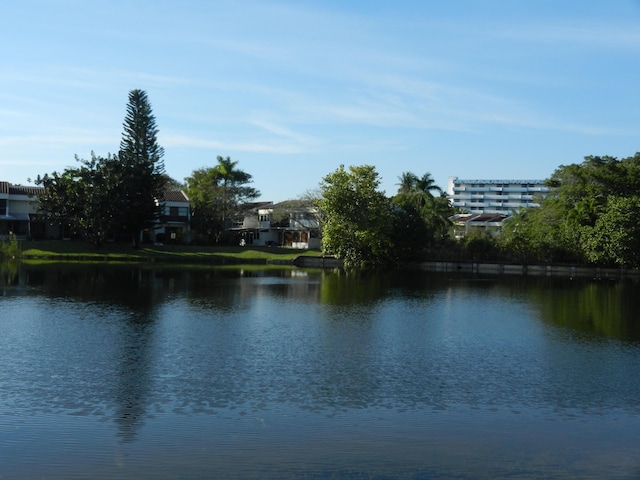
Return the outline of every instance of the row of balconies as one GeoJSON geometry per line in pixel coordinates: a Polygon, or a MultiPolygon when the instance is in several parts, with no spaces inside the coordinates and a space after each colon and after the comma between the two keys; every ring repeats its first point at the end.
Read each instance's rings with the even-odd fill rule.
{"type": "Polygon", "coordinates": [[[460,202],[454,201],[452,206],[456,207],[474,209],[474,208],[495,207],[508,209],[510,208],[533,207],[540,206],[536,203],[512,202],[466,202],[462,201],[460,202]]]}
{"type": "Polygon", "coordinates": [[[495,193],[486,193],[484,194],[462,194],[454,195],[452,198],[453,201],[484,200],[532,200],[534,197],[534,195],[526,194],[512,194],[502,195],[495,193]]]}
{"type": "Polygon", "coordinates": [[[538,192],[545,193],[549,191],[548,187],[543,185],[527,186],[508,186],[504,187],[488,186],[454,186],[453,189],[454,194],[458,192],[518,192],[522,193],[531,192],[538,192]]]}

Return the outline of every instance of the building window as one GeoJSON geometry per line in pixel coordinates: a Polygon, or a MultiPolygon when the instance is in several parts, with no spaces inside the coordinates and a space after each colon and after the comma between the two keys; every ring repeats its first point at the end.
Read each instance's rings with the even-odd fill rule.
{"type": "Polygon", "coordinates": [[[167,207],[167,214],[172,217],[187,217],[188,215],[188,207],[184,207],[172,206],[171,207],[167,207]]]}
{"type": "Polygon", "coordinates": [[[7,200],[5,199],[0,199],[0,215],[5,216],[7,215],[7,200]]]}

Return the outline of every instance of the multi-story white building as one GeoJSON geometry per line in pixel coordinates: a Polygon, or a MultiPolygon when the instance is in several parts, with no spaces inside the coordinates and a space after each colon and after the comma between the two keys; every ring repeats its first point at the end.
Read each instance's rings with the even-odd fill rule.
{"type": "Polygon", "coordinates": [[[516,211],[522,208],[538,207],[542,198],[550,191],[543,180],[462,180],[455,177],[449,177],[447,189],[447,195],[453,207],[458,208],[470,214],[496,214],[511,215],[516,211]]]}

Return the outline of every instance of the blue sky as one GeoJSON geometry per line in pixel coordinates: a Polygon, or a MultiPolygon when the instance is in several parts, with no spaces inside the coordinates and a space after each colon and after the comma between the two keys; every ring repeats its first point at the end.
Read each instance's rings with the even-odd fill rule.
{"type": "Polygon", "coordinates": [[[24,0],[0,4],[0,180],[26,184],[28,179],[75,165],[74,154],[87,159],[93,149],[99,156],[118,151],[129,90],[139,88],[147,91],[158,125],[167,173],[181,181],[196,168],[215,165],[218,154],[238,161],[238,167],[253,175],[253,186],[262,191],[262,200],[279,201],[297,197],[317,187],[323,176],[341,166],[371,164],[380,172],[382,190],[394,195],[401,172],[430,173],[444,189],[448,178],[545,179],[560,165],[581,162],[586,155],[632,156],[640,147],[640,2],[632,0],[535,0],[367,1],[169,0],[24,0]]]}

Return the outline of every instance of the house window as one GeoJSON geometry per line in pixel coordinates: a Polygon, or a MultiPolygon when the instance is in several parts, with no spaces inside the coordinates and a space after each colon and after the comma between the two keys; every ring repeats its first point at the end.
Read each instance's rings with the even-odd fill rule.
{"type": "Polygon", "coordinates": [[[7,200],[5,199],[0,199],[0,215],[5,216],[7,215],[7,200]]]}
{"type": "Polygon", "coordinates": [[[188,209],[187,207],[183,207],[171,206],[172,207],[168,207],[168,215],[172,217],[184,217],[188,216],[188,209]]]}

